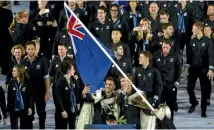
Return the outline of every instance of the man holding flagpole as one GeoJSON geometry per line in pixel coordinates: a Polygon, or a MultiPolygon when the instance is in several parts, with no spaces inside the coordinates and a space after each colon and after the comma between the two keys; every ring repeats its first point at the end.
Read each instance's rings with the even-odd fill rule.
{"type": "Polygon", "coordinates": [[[82,93],[82,97],[85,102],[92,103],[92,107],[91,105],[93,111],[86,111],[81,113],[79,118],[80,122],[79,123],[85,123],[85,121],[83,122],[80,121],[85,119],[84,115],[89,115],[86,113],[93,113],[92,118],[91,116],[92,121],[91,119],[92,124],[105,124],[107,120],[106,117],[110,115],[114,115],[116,117],[117,121],[120,115],[120,107],[118,103],[118,99],[119,95],[115,90],[114,92],[115,87],[115,83],[113,78],[111,77],[107,77],[105,80],[105,85],[104,89],[99,89],[101,90],[96,91],[96,93],[89,94],[90,92],[90,86],[86,86],[83,91],[82,93]],[[84,119],[81,119],[82,118],[84,119]]]}
{"type": "MultiPolygon", "coordinates": [[[[88,86],[90,85],[90,92],[88,93],[92,93],[104,86],[104,82],[103,81],[112,63],[115,65],[115,66],[125,78],[128,78],[125,74],[113,59],[113,54],[101,43],[97,40],[83,24],[78,18],[69,8],[66,3],[64,4],[68,21],[68,25],[67,23],[69,33],[71,38],[76,60],[76,65],[82,80],[85,85],[88,86]]],[[[132,84],[132,86],[143,100],[151,111],[154,111],[154,109],[134,84],[132,84]]],[[[160,92],[158,90],[158,94],[161,93],[162,89],[162,84],[160,79],[159,81],[160,75],[159,73],[159,77],[157,74],[158,83],[156,85],[158,86],[151,86],[153,87],[157,87],[160,92]]],[[[84,104],[81,111],[89,111],[88,107],[84,107],[84,105],[87,106],[91,107],[90,104],[84,104]]],[[[89,118],[91,116],[85,116],[85,118],[89,118]]],[[[88,122],[86,123],[90,124],[93,122],[88,122]]],[[[78,122],[77,124],[77,128],[81,128],[79,127],[78,126],[78,122]]],[[[90,111],[94,111],[91,108],[90,111]]],[[[94,113],[90,113],[88,114],[92,114],[94,113]]],[[[81,117],[81,112],[80,115],[81,117]]]]}

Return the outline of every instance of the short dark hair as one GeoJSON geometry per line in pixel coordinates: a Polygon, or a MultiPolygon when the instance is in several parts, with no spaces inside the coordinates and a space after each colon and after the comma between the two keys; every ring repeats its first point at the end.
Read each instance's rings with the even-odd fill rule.
{"type": "Polygon", "coordinates": [[[63,60],[63,61],[60,65],[60,69],[63,74],[67,74],[68,70],[70,70],[73,65],[67,60],[63,60]]]}
{"type": "Polygon", "coordinates": [[[0,7],[4,7],[9,5],[10,3],[10,1],[4,1],[6,0],[0,2],[0,7]]]}
{"type": "Polygon", "coordinates": [[[105,83],[107,80],[113,81],[115,85],[115,81],[113,77],[106,77],[105,79],[105,83]]]}
{"type": "Polygon", "coordinates": [[[106,116],[106,121],[112,121],[116,120],[116,117],[112,114],[106,116]]]}
{"type": "Polygon", "coordinates": [[[36,45],[35,41],[27,41],[25,45],[25,48],[27,48],[27,46],[32,45],[36,47],[36,45]]]}
{"type": "Polygon", "coordinates": [[[121,43],[116,43],[118,44],[113,44],[111,45],[111,49],[114,53],[115,50],[116,52],[117,50],[121,45],[123,47],[121,43]]]}
{"type": "Polygon", "coordinates": [[[172,44],[172,40],[170,39],[163,39],[162,42],[163,43],[167,44],[171,46],[172,44]]]}
{"type": "MultiPolygon", "coordinates": [[[[110,8],[110,11],[112,7],[116,7],[118,12],[119,13],[120,12],[120,8],[118,4],[112,4],[110,8]]],[[[118,15],[119,15],[119,14],[118,14],[118,15]]]]}
{"type": "Polygon", "coordinates": [[[68,49],[68,44],[66,43],[59,43],[58,46],[63,46],[68,49]]]}
{"type": "Polygon", "coordinates": [[[106,14],[107,10],[105,6],[104,6],[99,6],[97,10],[103,10],[106,14]]]}
{"type": "Polygon", "coordinates": [[[152,60],[152,53],[149,51],[140,51],[139,53],[139,57],[142,53],[146,58],[149,58],[150,63],[152,60]]]}
{"type": "Polygon", "coordinates": [[[70,64],[75,67],[75,63],[74,59],[66,56],[63,61],[66,61],[70,64]]]}
{"type": "Polygon", "coordinates": [[[117,4],[113,4],[112,3],[111,8],[113,7],[117,7],[119,12],[119,5],[117,4]]]}
{"type": "Polygon", "coordinates": [[[159,15],[169,15],[168,10],[163,8],[163,10],[162,8],[159,12],[159,15]]]}
{"type": "Polygon", "coordinates": [[[173,26],[173,24],[171,23],[163,23],[162,25],[161,23],[162,29],[166,30],[169,26],[173,26]]]}
{"type": "Polygon", "coordinates": [[[210,27],[210,28],[213,33],[213,27],[210,25],[205,24],[204,27],[204,28],[209,27],[210,27]]]}
{"type": "Polygon", "coordinates": [[[113,32],[114,31],[118,31],[122,34],[120,29],[116,28],[115,28],[111,31],[113,32]]]}

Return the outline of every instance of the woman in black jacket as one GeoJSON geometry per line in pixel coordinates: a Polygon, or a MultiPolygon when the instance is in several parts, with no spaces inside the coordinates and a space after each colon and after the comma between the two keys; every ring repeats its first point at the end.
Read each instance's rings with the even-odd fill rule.
{"type": "Polygon", "coordinates": [[[33,106],[32,102],[32,98],[31,85],[27,77],[25,67],[22,65],[15,65],[13,68],[13,72],[12,72],[14,79],[9,82],[7,99],[8,103],[7,104],[7,113],[8,111],[10,115],[11,129],[18,129],[18,118],[20,118],[20,129],[31,129],[32,127],[32,116],[31,118],[32,112],[32,106],[33,106]]]}
{"type": "Polygon", "coordinates": [[[157,43],[158,35],[152,30],[151,25],[148,19],[144,18],[140,21],[139,26],[138,26],[133,29],[130,44],[130,48],[131,54],[134,60],[134,65],[137,66],[138,66],[139,61],[138,60],[138,56],[140,51],[145,51],[147,50],[153,53],[157,50],[161,48],[161,44],[160,46],[158,42],[157,43]]]}
{"type": "Polygon", "coordinates": [[[73,78],[75,72],[74,67],[68,59],[67,59],[63,61],[60,66],[61,71],[58,74],[57,78],[56,85],[53,89],[53,97],[55,104],[56,109],[55,118],[56,129],[67,129],[68,124],[69,125],[69,129],[75,129],[76,115],[79,109],[79,103],[80,105],[79,99],[77,81],[73,78]]]}
{"type": "Polygon", "coordinates": [[[2,119],[1,111],[2,111],[4,119],[3,123],[4,123],[5,126],[7,121],[6,107],[5,94],[3,89],[0,85],[0,109],[1,107],[0,116],[0,122],[2,119]]]}
{"type": "Polygon", "coordinates": [[[5,82],[6,86],[8,86],[9,82],[12,78],[12,74],[13,68],[16,64],[19,64],[25,54],[25,52],[24,48],[20,45],[18,45],[14,46],[11,50],[11,52],[13,56],[11,59],[11,61],[9,65],[9,70],[6,77],[6,81],[5,82]]]}
{"type": "Polygon", "coordinates": [[[128,30],[130,33],[133,29],[134,28],[138,26],[140,21],[144,16],[144,15],[137,3],[137,1],[128,1],[128,5],[126,10],[123,14],[122,18],[127,22],[128,26],[128,30]]]}
{"type": "Polygon", "coordinates": [[[15,17],[12,24],[11,24],[10,28],[12,32],[12,34],[11,32],[12,38],[14,45],[20,45],[25,46],[25,43],[28,41],[33,39],[35,31],[34,33],[32,24],[28,23],[28,19],[29,15],[28,15],[27,11],[23,10],[19,12],[18,12],[15,17]]]}

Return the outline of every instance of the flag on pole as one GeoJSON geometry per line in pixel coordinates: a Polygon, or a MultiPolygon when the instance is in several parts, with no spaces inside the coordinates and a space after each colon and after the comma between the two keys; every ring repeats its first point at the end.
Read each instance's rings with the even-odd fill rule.
{"type": "MultiPolygon", "coordinates": [[[[79,19],[71,10],[66,3],[64,6],[66,14],[68,21],[67,25],[68,29],[68,32],[71,38],[72,44],[74,51],[76,63],[77,68],[81,78],[82,79],[84,84],[89,84],[91,88],[91,92],[95,92],[97,90],[102,87],[104,87],[104,79],[112,63],[111,62],[106,55],[100,48],[96,43],[98,41],[94,37],[87,29],[79,19]]],[[[104,44],[100,42],[100,43],[105,50],[112,56],[113,56],[113,54],[108,48],[104,46],[104,44]]]]}

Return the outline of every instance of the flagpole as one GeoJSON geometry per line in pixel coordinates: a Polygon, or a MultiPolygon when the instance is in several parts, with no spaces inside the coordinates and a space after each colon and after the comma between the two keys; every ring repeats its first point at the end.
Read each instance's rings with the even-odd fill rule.
{"type": "MultiPolygon", "coordinates": [[[[92,38],[95,42],[100,48],[103,52],[115,66],[125,78],[129,79],[127,76],[121,69],[117,64],[108,53],[103,47],[91,33],[84,25],[82,22],[68,6],[65,2],[64,5],[64,7],[65,5],[76,18],[83,26],[82,26],[86,31],[92,38]]],[[[154,111],[154,109],[151,105],[142,94],[132,82],[132,86],[141,97],[151,110],[154,111]]]]}

